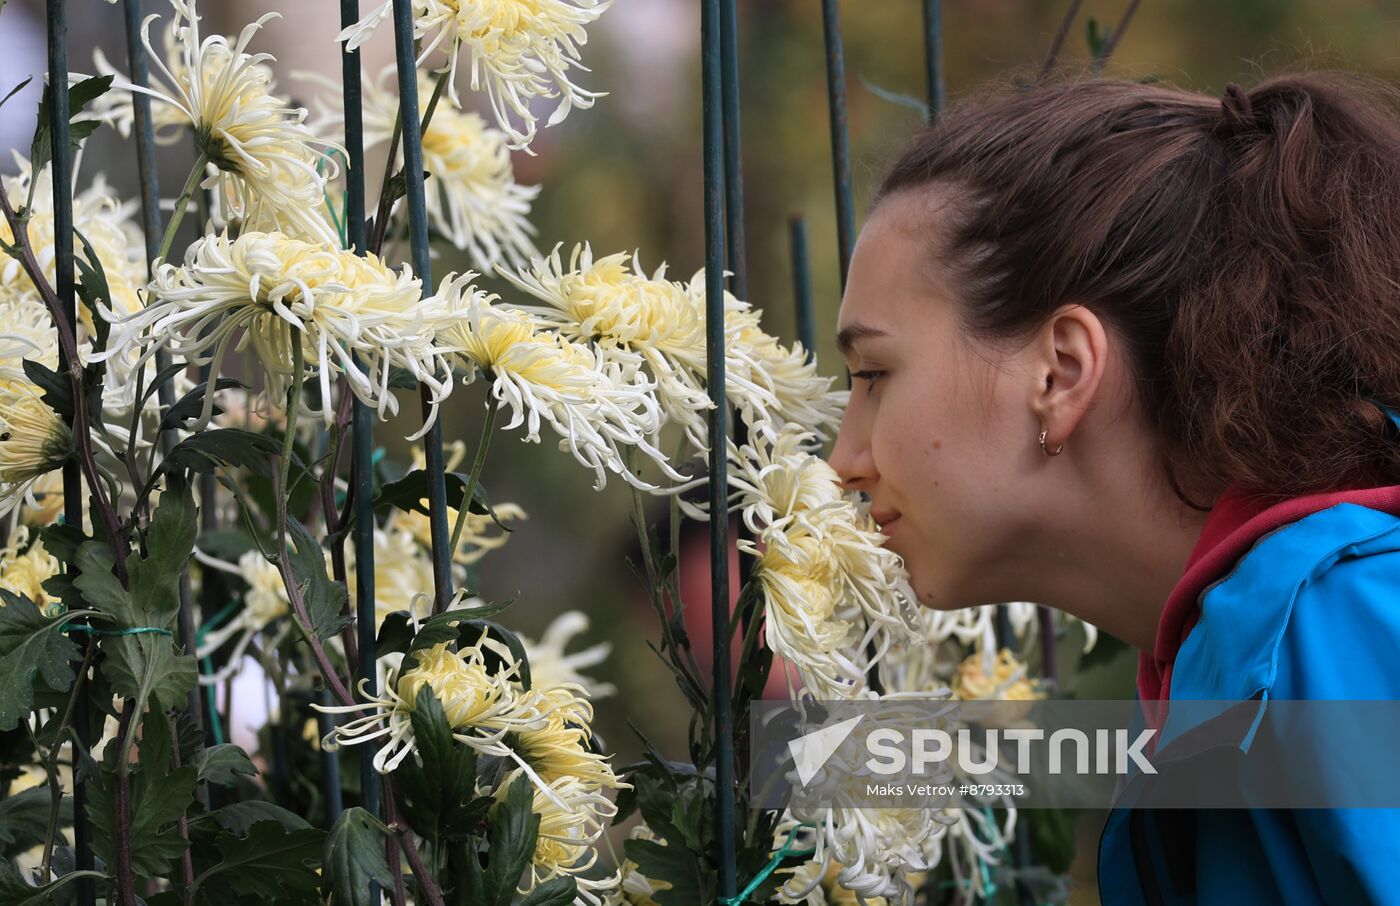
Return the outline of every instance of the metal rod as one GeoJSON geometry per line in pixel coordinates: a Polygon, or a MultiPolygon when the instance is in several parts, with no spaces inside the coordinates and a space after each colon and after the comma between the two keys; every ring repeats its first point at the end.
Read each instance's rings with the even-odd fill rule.
{"type": "Polygon", "coordinates": [[[725,249],[728,269],[731,273],[730,291],[740,299],[748,300],[741,147],[739,75],[736,0],[721,0],[720,14],[724,143],[724,165],[726,226],[725,249]]]}
{"type": "Polygon", "coordinates": [[[1121,39],[1123,33],[1130,23],[1140,3],[1140,0],[1130,0],[1118,24],[1112,31],[1092,61],[1092,72],[1097,76],[1106,65],[1113,52],[1121,39]]]}
{"type": "Polygon", "coordinates": [[[808,363],[815,361],[815,329],[810,268],[807,245],[807,232],[805,219],[798,214],[789,219],[789,241],[794,297],[795,316],[797,336],[806,351],[808,363]]]}
{"type": "MultiPolygon", "coordinates": [[[[421,280],[425,297],[432,293],[420,118],[414,41],[412,0],[393,0],[394,26],[404,163],[403,170],[413,265],[421,280]]],[[[433,613],[443,612],[452,596],[451,556],[448,527],[441,419],[436,419],[424,438],[435,591],[433,613]]],[[[421,387],[420,394],[425,415],[429,407],[429,388],[421,387]]]]}
{"type": "Polygon", "coordinates": [[[834,183],[835,187],[840,283],[844,292],[855,238],[854,209],[851,186],[851,169],[846,110],[844,55],[840,27],[838,0],[822,0],[834,183]]]}
{"type": "Polygon", "coordinates": [[[1037,82],[1043,82],[1053,70],[1058,57],[1080,8],[1083,0],[1071,0],[1059,27],[1053,39],[1046,58],[1039,73],[1037,82]]]}
{"type": "Polygon", "coordinates": [[[735,805],[729,631],[729,549],[727,507],[727,419],[729,408],[726,398],[724,312],[724,138],[720,0],[702,0],[703,153],[706,268],[707,387],[714,406],[709,412],[709,495],[711,540],[711,588],[713,672],[712,690],[715,727],[715,768],[716,800],[714,813],[719,895],[728,898],[736,894],[735,805]]]}
{"type": "MultiPolygon", "coordinates": [[[[50,103],[51,167],[54,227],[55,290],[67,318],[69,330],[76,330],[77,317],[73,249],[72,188],[68,91],[67,17],[64,0],[47,0],[47,57],[50,103]]],[[[91,831],[88,818],[86,785],[74,776],[74,828],[77,871],[91,871],[94,866],[91,831]]],[[[71,461],[63,467],[64,519],[69,524],[82,527],[84,511],[83,481],[76,461],[71,461]]],[[[75,715],[79,744],[85,749],[91,749],[86,691],[80,689],[75,715]]],[[[92,878],[84,877],[75,882],[78,903],[88,906],[96,903],[96,889],[92,878]]],[[[66,373],[70,364],[60,343],[60,371],[66,373]]],[[[31,179],[38,179],[38,172],[31,174],[31,179]]]]}
{"type": "MultiPolygon", "coordinates": [[[[340,768],[337,753],[328,750],[321,744],[320,751],[324,805],[324,811],[328,828],[334,825],[343,810],[340,768]]],[[[334,730],[335,722],[332,715],[324,712],[317,712],[318,732],[322,741],[334,730]]],[[[323,686],[317,692],[318,703],[323,706],[329,706],[333,704],[330,691],[323,686]]]]}
{"type": "MultiPolygon", "coordinates": [[[[374,561],[373,470],[373,411],[357,398],[352,404],[352,470],[355,499],[355,522],[353,534],[355,561],[357,639],[360,658],[356,674],[370,695],[377,695],[376,598],[374,561]]],[[[348,165],[346,177],[347,205],[346,211],[347,237],[351,246],[361,255],[367,251],[364,153],[362,119],[361,62],[359,51],[346,52],[342,43],[343,104],[348,165]]],[[[379,776],[373,765],[373,753],[369,747],[360,747],[361,806],[376,818],[381,816],[381,792],[379,776]]],[[[341,23],[343,28],[355,24],[359,18],[358,0],[341,0],[341,23]]]]}
{"type": "MultiPolygon", "coordinates": [[[[162,229],[150,96],[132,91],[132,98],[141,202],[141,220],[148,272],[159,252],[162,229]]],[[[143,88],[149,84],[149,69],[145,48],[141,38],[142,0],[123,0],[129,76],[133,84],[143,88]]],[[[193,604],[188,569],[182,574],[179,592],[180,606],[178,616],[179,643],[189,652],[194,652],[193,604]]],[[[201,690],[197,687],[189,691],[187,707],[190,718],[202,737],[205,723],[201,690]]],[[[157,396],[163,408],[174,404],[174,387],[168,380],[157,389],[157,396]]],[[[174,430],[161,432],[160,441],[162,451],[167,454],[177,441],[174,430]]],[[[159,372],[171,363],[168,354],[162,349],[156,356],[156,368],[159,372]]],[[[200,784],[201,800],[208,806],[208,784],[200,784]]]]}
{"type": "Polygon", "coordinates": [[[931,124],[936,122],[946,103],[943,68],[941,0],[923,0],[923,17],[925,52],[927,110],[926,120],[931,124]]]}

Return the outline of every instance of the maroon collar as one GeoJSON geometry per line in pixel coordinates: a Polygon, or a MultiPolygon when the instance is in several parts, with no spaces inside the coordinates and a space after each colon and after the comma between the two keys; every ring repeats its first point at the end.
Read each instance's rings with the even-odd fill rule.
{"type": "Polygon", "coordinates": [[[1172,664],[1178,651],[1199,618],[1199,595],[1208,585],[1224,575],[1264,534],[1311,514],[1345,502],[1400,515],[1400,485],[1318,493],[1273,503],[1230,486],[1217,500],[1188,559],[1186,570],[1166,601],[1159,623],[1153,652],[1140,652],[1137,686],[1139,697],[1144,703],[1169,699],[1172,664]]]}

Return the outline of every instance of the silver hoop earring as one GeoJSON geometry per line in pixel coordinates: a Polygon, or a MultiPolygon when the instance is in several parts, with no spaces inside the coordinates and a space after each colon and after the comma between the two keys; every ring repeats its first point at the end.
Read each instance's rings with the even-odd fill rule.
{"type": "Polygon", "coordinates": [[[1048,433],[1048,429],[1042,429],[1039,435],[1039,445],[1043,452],[1048,456],[1055,456],[1060,454],[1064,447],[1064,443],[1060,444],[1054,451],[1047,450],[1046,439],[1048,433]]]}

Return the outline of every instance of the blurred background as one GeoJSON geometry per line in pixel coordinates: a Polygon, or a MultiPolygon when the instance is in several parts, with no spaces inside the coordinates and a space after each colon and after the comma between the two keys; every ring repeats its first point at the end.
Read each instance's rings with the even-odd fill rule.
{"type": "MultiPolygon", "coordinates": [[[[514,154],[517,182],[543,187],[531,214],[541,251],[586,240],[600,253],[637,249],[649,270],[666,260],[673,278],[686,278],[703,264],[698,5],[690,0],[618,0],[589,33],[579,84],[609,93],[593,107],[541,132],[532,155],[514,154]]],[[[644,644],[657,636],[654,618],[625,559],[636,554],[628,493],[619,481],[595,493],[591,476],[547,441],[531,445],[505,434],[497,436],[483,475],[494,501],[519,503],[528,514],[506,546],[483,563],[481,595],[516,600],[503,622],[534,637],[560,612],[578,608],[593,624],[575,646],[610,640],[613,655],[589,673],[618,687],[615,698],[600,702],[595,727],[623,765],[640,750],[627,720],[642,726],[672,758],[683,755],[687,709],[664,668],[644,644]]],[[[819,0],[739,0],[742,122],[750,301],[763,309],[767,330],[791,342],[794,328],[787,222],[794,215],[806,217],[816,305],[817,357],[826,372],[844,380],[832,340],[839,295],[821,11],[819,0]]],[[[1400,73],[1400,0],[1173,0],[1143,3],[1116,47],[1106,75],[1133,78],[1156,77],[1218,97],[1228,80],[1247,83],[1284,68],[1347,68],[1392,79],[1400,73]]],[[[921,5],[917,0],[847,0],[841,4],[857,224],[884,163],[920,123],[919,113],[887,98],[892,94],[923,97],[921,5]]],[[[944,0],[944,69],[949,101],[1040,66],[1069,0],[944,0]]],[[[300,70],[339,79],[336,0],[202,0],[205,33],[234,33],[266,11],[281,12],[255,39],[251,49],[273,53],[282,91],[305,103],[314,88],[292,76],[300,70]]],[[[0,148],[28,149],[45,61],[42,0],[9,0],[0,19],[0,94],[29,75],[37,78],[0,111],[0,148]]],[[[85,0],[72,6],[71,66],[90,73],[96,48],[125,71],[121,7],[85,0]]],[[[101,171],[126,199],[136,196],[134,146],[103,129],[89,143],[78,178],[83,186],[101,171]]],[[[1135,657],[1113,644],[1078,678],[1081,697],[1131,697],[1135,657]]],[[[1109,28],[1120,19],[1128,0],[1087,0],[1059,58],[1069,68],[1088,66],[1087,18],[1109,28]]],[[[447,438],[475,444],[483,399],[474,389],[455,395],[443,416],[447,438]]],[[[1073,873],[1089,903],[1099,819],[1082,821],[1073,873]]],[[[687,572],[697,616],[707,623],[706,546],[701,531],[687,572]]],[[[161,149],[163,194],[172,196],[191,162],[188,146],[161,149]]],[[[391,31],[385,24],[364,51],[366,78],[392,62],[391,31]]],[[[408,459],[402,436],[417,425],[383,426],[377,437],[394,458],[408,459]]],[[[452,248],[439,246],[435,275],[469,266],[452,248]]],[[[147,13],[168,13],[164,0],[146,0],[147,13]]],[[[370,184],[377,184],[383,161],[370,158],[370,184]]],[[[16,169],[6,153],[0,172],[16,169]]]]}

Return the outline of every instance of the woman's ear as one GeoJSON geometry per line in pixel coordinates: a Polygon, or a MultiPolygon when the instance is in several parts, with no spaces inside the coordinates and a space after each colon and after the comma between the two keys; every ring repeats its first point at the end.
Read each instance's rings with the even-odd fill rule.
{"type": "Polygon", "coordinates": [[[1072,435],[1084,413],[1094,405],[1101,389],[1108,362],[1108,335],[1100,318],[1084,305],[1073,304],[1061,307],[1051,316],[1029,348],[1032,356],[1030,364],[1035,383],[1031,395],[1031,410],[1047,434],[1045,441],[1047,447],[1053,451],[1072,435]]]}

